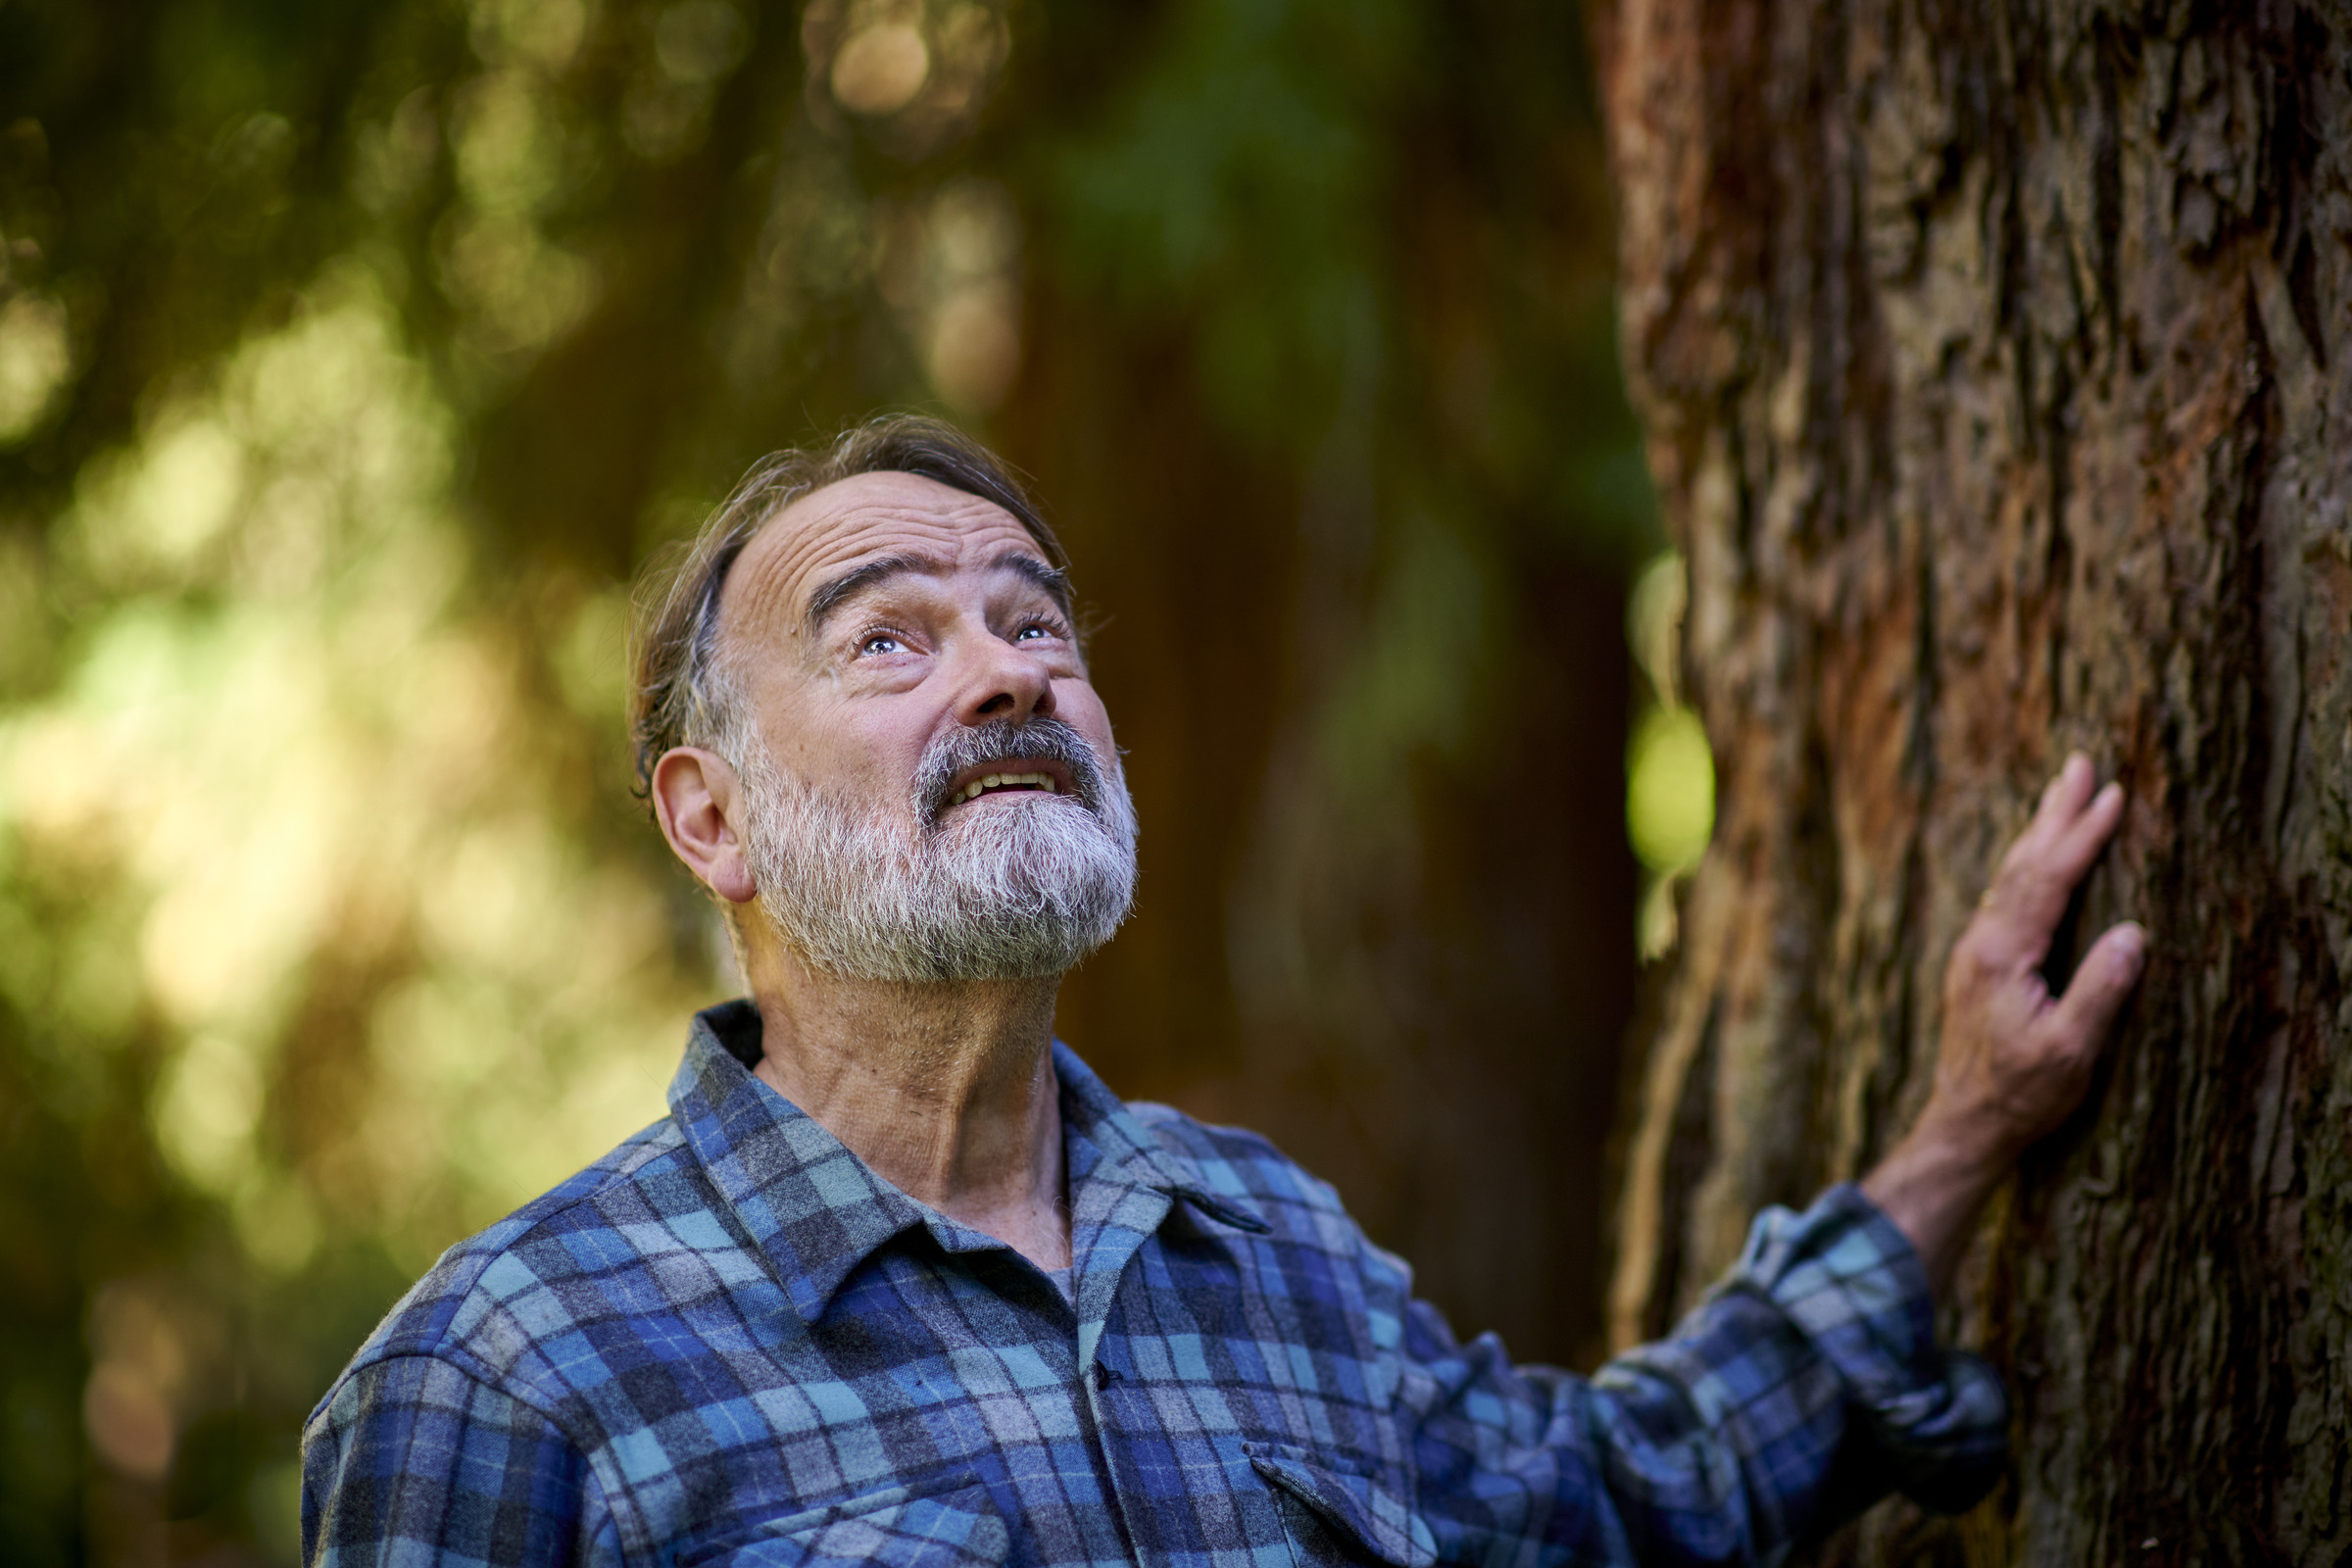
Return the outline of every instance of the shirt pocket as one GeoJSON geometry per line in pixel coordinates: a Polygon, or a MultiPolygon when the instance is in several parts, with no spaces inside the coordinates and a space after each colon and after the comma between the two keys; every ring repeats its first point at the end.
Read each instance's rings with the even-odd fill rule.
{"type": "Polygon", "coordinates": [[[1323,1565],[1373,1562],[1396,1568],[1432,1568],[1437,1559],[1434,1538],[1401,1490],[1388,1479],[1304,1448],[1280,1444],[1250,1443],[1244,1447],[1255,1471],[1274,1489],[1296,1563],[1305,1568],[1323,1565]]]}
{"type": "Polygon", "coordinates": [[[849,1568],[852,1564],[882,1564],[889,1568],[997,1568],[1009,1556],[1009,1533],[981,1484],[969,1480],[945,1490],[918,1491],[901,1486],[753,1525],[724,1539],[699,1545],[675,1557],[676,1568],[849,1568]]]}

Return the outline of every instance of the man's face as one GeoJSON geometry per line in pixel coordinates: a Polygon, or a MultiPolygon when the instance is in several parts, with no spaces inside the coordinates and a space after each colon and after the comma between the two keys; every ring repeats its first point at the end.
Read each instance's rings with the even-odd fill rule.
{"type": "MultiPolygon", "coordinates": [[[[1017,520],[993,503],[904,472],[858,475],[800,499],[756,535],[732,569],[721,603],[719,638],[751,715],[780,767],[830,798],[888,804],[913,818],[912,786],[926,751],[951,729],[1051,716],[1076,728],[1108,770],[1115,756],[1107,714],[1086,675],[1059,575],[1017,520]]],[[[1067,768],[1048,759],[1006,758],[1012,773],[1043,773],[1060,791],[1071,787],[1067,768]]],[[[949,808],[949,815],[1014,806],[986,794],[949,808]]],[[[1039,787],[1014,783],[1000,793],[1039,787]]]]}
{"type": "Polygon", "coordinates": [[[1086,678],[1070,627],[1065,585],[1016,521],[998,508],[925,479],[885,473],[843,482],[789,508],[746,549],[721,604],[720,650],[751,723],[736,749],[741,787],[736,823],[761,906],[779,937],[816,967],[839,974],[910,983],[1055,976],[1109,939],[1133,899],[1135,823],[1102,706],[1086,678]]]}

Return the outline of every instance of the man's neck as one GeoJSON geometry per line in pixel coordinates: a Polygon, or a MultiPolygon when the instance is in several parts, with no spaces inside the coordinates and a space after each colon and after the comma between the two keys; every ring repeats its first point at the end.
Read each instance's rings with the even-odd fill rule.
{"type": "Polygon", "coordinates": [[[878,1174],[920,1201],[1015,1249],[1045,1269],[1070,1264],[1057,1083],[1050,1053],[1056,979],[919,985],[846,979],[814,970],[792,955],[773,951],[753,956],[752,990],[761,1016],[763,1053],[757,1074],[829,1131],[878,1174]]]}

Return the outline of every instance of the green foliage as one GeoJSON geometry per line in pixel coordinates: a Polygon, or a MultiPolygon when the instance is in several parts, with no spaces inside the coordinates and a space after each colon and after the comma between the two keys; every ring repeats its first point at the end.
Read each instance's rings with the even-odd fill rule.
{"type": "MultiPolygon", "coordinates": [[[[838,0],[752,9],[717,0],[17,1],[0,11],[0,1536],[24,1562],[108,1558],[163,1521],[177,1552],[226,1544],[290,1557],[290,1464],[301,1417],[368,1327],[433,1254],[654,1116],[686,1011],[723,989],[710,922],[626,797],[620,739],[626,578],[761,452],[887,406],[940,406],[1002,439],[1063,506],[1082,568],[1121,585],[1104,680],[1148,687],[1144,631],[1201,613],[1180,573],[1217,550],[1251,563],[1215,603],[1253,641],[1264,698],[1230,715],[1245,804],[1181,801],[1151,820],[1162,908],[1245,905],[1286,965],[1189,987],[1182,1025],[1213,1052],[1284,1018],[1337,1018],[1369,1075],[1405,1015],[1445,1009],[1438,980],[1399,972],[1415,1008],[1364,1013],[1365,910],[1402,908],[1435,805],[1487,789],[1495,736],[1581,678],[1615,721],[1592,765],[1614,780],[1631,675],[1623,660],[1568,670],[1543,631],[1548,583],[1618,584],[1657,548],[1610,341],[1605,221],[1576,18],[1537,4],[1180,0],[1133,13],[1058,0],[838,0]],[[1094,476],[1115,468],[1133,492],[1208,493],[1216,514],[1125,529],[1094,476]]],[[[1497,922],[1466,882],[1449,921],[1470,987],[1497,922]]],[[[1597,864],[1632,888],[1618,813],[1600,810],[1597,864]]],[[[1159,666],[1213,673],[1226,654],[1193,642],[1159,666]]],[[[1158,993],[1137,981],[1118,1020],[1148,1030],[1158,993]]],[[[1154,770],[1184,765],[1171,747],[1133,764],[1150,809],[1154,770]]]]}
{"type": "Polygon", "coordinates": [[[1394,106],[1411,22],[1397,6],[1230,1],[1185,7],[1163,20],[1161,52],[1131,97],[1111,108],[1104,125],[1062,155],[1049,189],[1070,269],[1126,310],[1184,314],[1194,319],[1195,376],[1229,430],[1292,451],[1319,436],[1350,373],[1363,375],[1380,354],[1378,196],[1388,175],[1377,123],[1394,106]]]}

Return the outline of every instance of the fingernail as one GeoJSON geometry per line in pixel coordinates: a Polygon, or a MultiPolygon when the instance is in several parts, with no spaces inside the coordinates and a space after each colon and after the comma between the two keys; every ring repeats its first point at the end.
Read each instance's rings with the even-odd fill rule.
{"type": "Polygon", "coordinates": [[[2127,923],[2117,929],[2116,941],[2121,956],[2135,969],[2144,961],[2147,946],[2147,934],[2143,928],[2134,923],[2127,923]]]}

